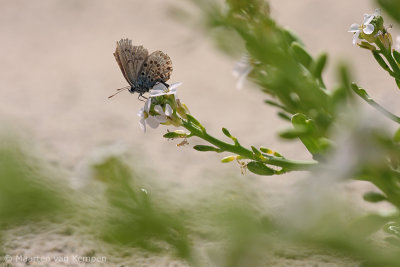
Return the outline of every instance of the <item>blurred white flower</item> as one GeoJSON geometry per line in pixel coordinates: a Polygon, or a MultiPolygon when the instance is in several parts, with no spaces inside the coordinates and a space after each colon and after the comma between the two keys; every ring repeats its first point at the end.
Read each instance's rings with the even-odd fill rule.
{"type": "Polygon", "coordinates": [[[252,70],[252,66],[250,65],[249,58],[248,56],[243,56],[241,60],[235,64],[232,74],[237,80],[236,87],[239,90],[243,88],[243,86],[244,82],[248,75],[251,71],[252,70]]]}
{"type": "Polygon", "coordinates": [[[139,122],[140,127],[145,133],[146,131],[146,124],[150,126],[152,128],[157,128],[159,124],[159,122],[155,117],[150,115],[149,112],[151,104],[151,98],[149,98],[145,103],[144,107],[140,109],[137,115],[141,118],[139,122]]]}
{"type": "Polygon", "coordinates": [[[181,84],[182,86],[182,82],[178,82],[172,84],[168,87],[161,83],[156,84],[150,91],[150,97],[154,97],[164,95],[176,94],[177,90],[177,86],[178,88],[181,84]]]}
{"type": "Polygon", "coordinates": [[[362,24],[360,25],[355,23],[351,25],[349,31],[347,32],[352,32],[354,33],[353,38],[353,45],[355,45],[356,44],[358,39],[361,32],[361,30],[362,32],[368,35],[373,33],[375,28],[374,29],[374,25],[370,24],[372,20],[373,20],[375,16],[380,16],[380,9],[376,9],[374,13],[375,14],[364,14],[364,20],[362,24]]]}

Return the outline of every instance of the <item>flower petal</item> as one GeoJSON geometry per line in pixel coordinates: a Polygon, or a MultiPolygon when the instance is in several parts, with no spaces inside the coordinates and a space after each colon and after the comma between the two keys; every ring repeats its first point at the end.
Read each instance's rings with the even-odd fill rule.
{"type": "Polygon", "coordinates": [[[380,16],[381,14],[381,9],[380,8],[376,8],[374,14],[374,16],[380,16]]]}
{"type": "Polygon", "coordinates": [[[171,91],[175,91],[176,93],[176,88],[182,85],[184,83],[182,82],[179,82],[171,84],[169,88],[167,88],[171,91]]]}
{"type": "Polygon", "coordinates": [[[158,127],[159,125],[159,121],[153,116],[149,116],[146,120],[147,125],[149,125],[152,129],[153,127],[153,129],[158,127]]]}
{"type": "Polygon", "coordinates": [[[153,117],[160,123],[165,123],[167,121],[167,117],[164,115],[157,115],[153,117]]]}
{"type": "Polygon", "coordinates": [[[153,86],[152,90],[159,91],[164,91],[168,88],[162,83],[158,83],[154,86],[153,86]]]}
{"type": "Polygon", "coordinates": [[[371,24],[369,23],[374,19],[375,15],[374,14],[370,15],[369,14],[365,14],[364,16],[364,20],[363,25],[371,24]]]}
{"type": "Polygon", "coordinates": [[[146,112],[149,112],[151,105],[151,98],[150,98],[145,102],[144,109],[146,112]]]}
{"type": "Polygon", "coordinates": [[[140,118],[144,118],[144,108],[143,108],[139,109],[139,110],[137,114],[137,116],[142,117],[140,118]]]}
{"type": "Polygon", "coordinates": [[[363,30],[364,33],[370,35],[368,34],[372,34],[374,31],[374,26],[372,24],[368,24],[363,30]]]}
{"type": "Polygon", "coordinates": [[[360,31],[358,31],[354,33],[353,38],[353,42],[352,40],[354,46],[356,44],[360,34],[360,31]]]}
{"type": "Polygon", "coordinates": [[[249,66],[248,67],[242,74],[238,79],[236,84],[236,88],[239,90],[243,88],[244,83],[249,73],[251,72],[252,68],[253,67],[249,66]]]}
{"type": "Polygon", "coordinates": [[[170,105],[168,103],[165,108],[165,115],[167,116],[171,116],[173,112],[173,111],[170,105]]]}
{"type": "Polygon", "coordinates": [[[146,132],[146,128],[145,119],[143,118],[139,121],[139,125],[141,129],[145,132],[146,132]]]}
{"type": "Polygon", "coordinates": [[[155,111],[161,115],[165,115],[165,114],[161,106],[159,105],[158,105],[154,107],[154,111],[155,111]]]}
{"type": "Polygon", "coordinates": [[[354,32],[359,31],[359,29],[360,25],[355,23],[351,25],[348,31],[349,32],[354,32]]]}

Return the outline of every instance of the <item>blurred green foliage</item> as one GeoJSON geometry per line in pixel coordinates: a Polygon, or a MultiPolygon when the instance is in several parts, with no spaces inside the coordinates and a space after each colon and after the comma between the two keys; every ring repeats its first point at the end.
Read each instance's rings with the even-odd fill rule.
{"type": "Polygon", "coordinates": [[[7,227],[18,224],[32,222],[62,214],[66,209],[66,197],[61,194],[61,189],[60,185],[55,183],[55,181],[50,179],[41,168],[41,164],[16,143],[17,142],[9,137],[2,136],[0,143],[0,219],[2,227],[7,227]]]}
{"type": "Polygon", "coordinates": [[[106,241],[123,245],[140,247],[149,251],[158,252],[170,250],[170,247],[174,248],[176,255],[191,262],[191,249],[185,224],[185,215],[168,210],[153,202],[151,196],[146,189],[138,187],[136,176],[124,162],[119,159],[114,157],[110,157],[100,164],[93,166],[95,170],[95,177],[105,183],[107,187],[105,192],[105,196],[109,204],[107,217],[103,219],[105,223],[103,227],[104,237],[106,241]]]}
{"type": "Polygon", "coordinates": [[[376,3],[383,8],[383,10],[387,12],[391,17],[393,19],[398,23],[400,23],[400,2],[396,0],[376,0],[376,3]]]}

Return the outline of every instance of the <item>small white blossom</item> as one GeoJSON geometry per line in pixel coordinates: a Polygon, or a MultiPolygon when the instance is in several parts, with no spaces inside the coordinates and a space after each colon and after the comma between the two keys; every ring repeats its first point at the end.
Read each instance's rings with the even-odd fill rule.
{"type": "Polygon", "coordinates": [[[159,115],[156,115],[155,117],[159,123],[165,123],[169,117],[173,114],[173,111],[170,105],[166,103],[165,112],[163,110],[161,106],[159,105],[155,106],[154,109],[159,115]]]}
{"type": "Polygon", "coordinates": [[[177,89],[181,84],[182,86],[182,82],[178,82],[172,84],[168,87],[161,83],[156,84],[150,91],[150,97],[154,97],[163,95],[167,95],[174,94],[176,95],[177,89]]]}
{"type": "Polygon", "coordinates": [[[249,58],[246,56],[244,56],[240,61],[236,63],[232,72],[232,75],[237,79],[236,88],[239,90],[243,88],[243,85],[245,80],[252,69],[252,67],[249,62],[249,58]]]}
{"type": "Polygon", "coordinates": [[[375,25],[370,24],[374,18],[376,16],[380,16],[380,9],[376,9],[374,13],[375,14],[364,14],[364,20],[362,24],[360,25],[355,23],[351,25],[349,31],[347,32],[352,32],[354,33],[353,38],[353,45],[355,45],[356,44],[358,39],[361,32],[362,31],[366,34],[368,35],[373,33],[375,29],[374,26],[375,25]]]}
{"type": "Polygon", "coordinates": [[[149,98],[146,102],[143,108],[140,109],[137,115],[141,118],[139,124],[141,129],[145,132],[146,132],[146,124],[150,126],[152,129],[157,128],[160,123],[156,118],[156,117],[150,115],[149,112],[151,104],[151,98],[149,98]]]}

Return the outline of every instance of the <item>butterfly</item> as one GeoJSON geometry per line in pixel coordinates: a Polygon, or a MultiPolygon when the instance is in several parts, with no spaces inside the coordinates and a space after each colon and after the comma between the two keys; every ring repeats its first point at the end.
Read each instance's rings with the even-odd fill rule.
{"type": "Polygon", "coordinates": [[[161,83],[168,88],[170,86],[165,82],[169,80],[173,69],[171,60],[169,56],[161,51],[152,52],[149,56],[147,49],[142,46],[133,46],[131,40],[127,39],[121,39],[117,44],[116,50],[114,56],[125,78],[129,84],[129,86],[117,89],[117,92],[109,97],[110,98],[126,89],[131,93],[139,93],[138,100],[141,96],[146,99],[143,95],[155,86],[156,84],[161,83]]]}

